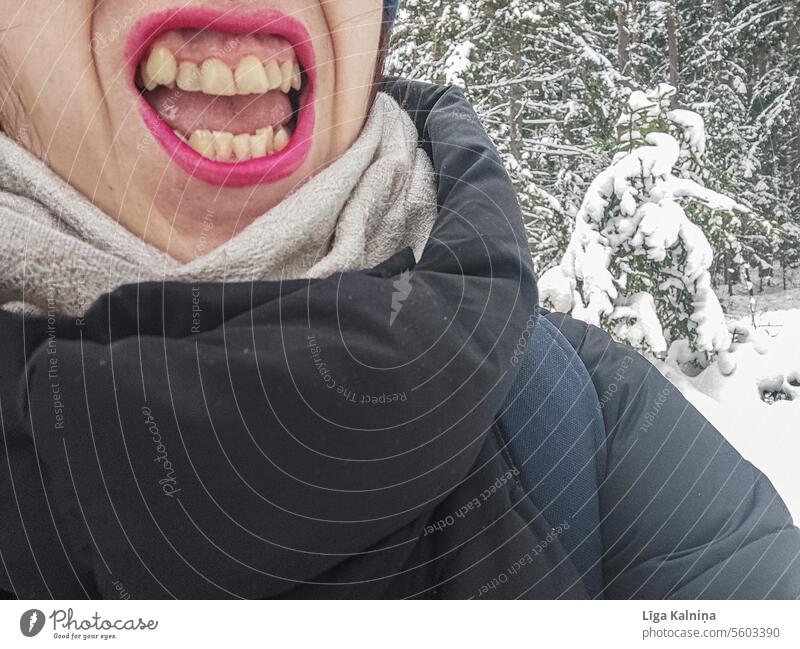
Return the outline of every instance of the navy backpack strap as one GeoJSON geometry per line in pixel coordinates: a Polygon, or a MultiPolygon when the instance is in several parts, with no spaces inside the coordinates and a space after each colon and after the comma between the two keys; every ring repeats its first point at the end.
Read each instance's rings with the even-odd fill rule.
{"type": "Polygon", "coordinates": [[[519,479],[526,493],[549,521],[553,531],[574,563],[591,597],[599,597],[603,589],[602,562],[602,538],[600,526],[599,490],[605,471],[604,426],[596,391],[587,370],[574,349],[553,324],[539,317],[523,350],[516,357],[520,370],[498,419],[499,429],[511,461],[520,472],[519,479]]]}

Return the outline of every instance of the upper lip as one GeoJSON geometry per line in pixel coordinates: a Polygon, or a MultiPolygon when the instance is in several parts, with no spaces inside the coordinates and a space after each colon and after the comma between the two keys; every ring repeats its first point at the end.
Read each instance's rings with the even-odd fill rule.
{"type": "Polygon", "coordinates": [[[128,38],[125,54],[131,84],[135,87],[136,74],[141,61],[158,37],[168,31],[183,29],[208,30],[236,35],[255,34],[268,34],[282,37],[293,47],[296,59],[305,73],[305,79],[301,109],[293,141],[287,149],[268,158],[233,164],[216,163],[210,160],[197,161],[197,155],[175,136],[165,131],[153,109],[142,99],[142,111],[147,124],[173,159],[188,173],[212,183],[239,186],[274,180],[287,176],[298,168],[308,152],[313,131],[313,105],[316,81],[315,56],[309,33],[302,23],[280,12],[270,11],[239,13],[200,8],[172,9],[147,16],[134,26],[128,38]],[[228,167],[223,172],[212,165],[228,167]]]}

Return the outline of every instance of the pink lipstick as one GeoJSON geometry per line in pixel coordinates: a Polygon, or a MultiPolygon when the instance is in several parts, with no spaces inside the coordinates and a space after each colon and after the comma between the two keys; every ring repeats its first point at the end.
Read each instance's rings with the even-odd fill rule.
{"type": "Polygon", "coordinates": [[[298,170],[310,152],[315,123],[314,101],[316,82],[315,54],[307,28],[295,19],[276,11],[232,14],[215,10],[194,8],[168,10],[145,17],[132,28],[125,51],[131,86],[139,96],[139,111],[148,129],[174,162],[190,175],[214,186],[241,187],[277,182],[298,170]]]}

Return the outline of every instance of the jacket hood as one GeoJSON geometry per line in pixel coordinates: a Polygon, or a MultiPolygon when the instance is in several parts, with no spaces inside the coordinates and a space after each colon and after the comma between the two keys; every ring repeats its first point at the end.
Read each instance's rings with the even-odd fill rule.
{"type": "Polygon", "coordinates": [[[384,8],[386,16],[388,22],[393,23],[395,19],[398,10],[399,0],[384,0],[384,8]]]}

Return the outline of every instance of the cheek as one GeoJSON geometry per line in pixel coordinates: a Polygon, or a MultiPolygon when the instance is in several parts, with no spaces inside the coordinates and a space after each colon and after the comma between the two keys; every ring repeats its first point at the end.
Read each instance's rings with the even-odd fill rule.
{"type": "Polygon", "coordinates": [[[0,102],[0,124],[20,142],[39,156],[69,164],[76,158],[77,150],[87,145],[80,140],[91,128],[100,100],[88,47],[68,46],[66,30],[71,26],[62,21],[65,31],[62,35],[25,23],[27,38],[22,42],[3,38],[0,54],[0,86],[3,90],[0,102]]]}
{"type": "Polygon", "coordinates": [[[335,106],[334,117],[340,147],[350,145],[360,130],[367,113],[369,100],[371,96],[382,26],[383,6],[381,0],[361,0],[353,2],[331,2],[326,10],[331,28],[330,39],[333,55],[332,66],[335,72],[334,102],[335,106]]]}

